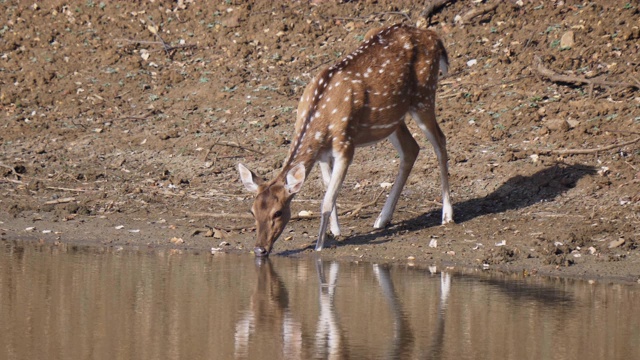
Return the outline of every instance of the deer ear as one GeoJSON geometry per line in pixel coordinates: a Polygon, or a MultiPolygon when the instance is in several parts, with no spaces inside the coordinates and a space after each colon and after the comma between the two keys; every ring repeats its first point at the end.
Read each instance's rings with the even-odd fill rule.
{"type": "Polygon", "coordinates": [[[258,177],[250,170],[245,166],[239,162],[238,166],[238,170],[240,175],[241,180],[245,187],[249,192],[256,193],[258,192],[258,188],[262,180],[258,177]]]}
{"type": "Polygon", "coordinates": [[[285,187],[290,194],[294,194],[299,192],[304,182],[306,175],[305,166],[301,163],[289,170],[287,174],[285,187]]]}

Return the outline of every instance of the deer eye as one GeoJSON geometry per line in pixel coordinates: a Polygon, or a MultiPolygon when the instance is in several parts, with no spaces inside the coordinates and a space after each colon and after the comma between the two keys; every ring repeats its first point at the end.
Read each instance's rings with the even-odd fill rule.
{"type": "Polygon", "coordinates": [[[282,211],[277,211],[273,214],[273,218],[278,218],[282,216],[282,211]]]}

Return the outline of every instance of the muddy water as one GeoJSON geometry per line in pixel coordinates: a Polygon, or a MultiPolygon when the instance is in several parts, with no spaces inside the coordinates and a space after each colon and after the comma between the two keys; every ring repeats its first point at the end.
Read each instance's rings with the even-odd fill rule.
{"type": "Polygon", "coordinates": [[[251,256],[182,254],[168,251],[122,251],[42,246],[5,242],[0,244],[0,359],[220,359],[341,358],[382,359],[640,359],[640,286],[592,284],[579,281],[513,277],[486,273],[463,274],[408,267],[390,267],[371,264],[324,262],[318,259],[291,259],[274,257],[269,261],[257,262],[251,256]]]}

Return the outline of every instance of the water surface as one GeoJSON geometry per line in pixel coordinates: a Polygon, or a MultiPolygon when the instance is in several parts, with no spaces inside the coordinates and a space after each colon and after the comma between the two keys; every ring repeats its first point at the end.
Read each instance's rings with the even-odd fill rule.
{"type": "Polygon", "coordinates": [[[26,243],[2,242],[0,246],[0,359],[310,359],[314,358],[403,359],[640,359],[640,286],[596,284],[564,279],[525,278],[480,272],[463,274],[417,268],[349,262],[329,262],[319,259],[295,259],[276,257],[266,261],[257,261],[253,257],[236,255],[183,254],[172,251],[116,251],[112,249],[43,246],[26,243]]]}

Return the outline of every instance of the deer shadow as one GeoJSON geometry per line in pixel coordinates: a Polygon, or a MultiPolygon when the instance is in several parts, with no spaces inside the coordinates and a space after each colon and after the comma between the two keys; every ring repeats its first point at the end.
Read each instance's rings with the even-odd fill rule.
{"type": "MultiPolygon", "coordinates": [[[[596,173],[595,167],[577,164],[575,165],[557,164],[541,170],[529,176],[517,175],[509,179],[494,191],[486,196],[467,200],[453,204],[455,222],[459,224],[487,215],[501,213],[511,210],[518,210],[540,202],[551,201],[576,186],[577,182],[582,178],[596,173]]],[[[355,245],[362,244],[376,244],[390,241],[389,237],[401,232],[418,230],[441,225],[441,207],[429,212],[410,219],[399,221],[387,228],[373,231],[363,234],[351,236],[344,240],[330,242],[329,246],[355,245]],[[387,238],[381,238],[384,234],[387,238]]]]}

